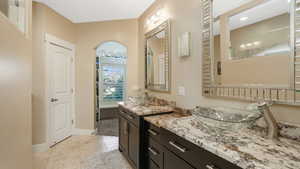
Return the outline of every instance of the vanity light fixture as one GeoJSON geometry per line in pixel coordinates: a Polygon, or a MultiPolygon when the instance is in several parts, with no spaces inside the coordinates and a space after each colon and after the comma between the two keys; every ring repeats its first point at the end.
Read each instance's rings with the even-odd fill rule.
{"type": "Polygon", "coordinates": [[[249,43],[245,46],[250,47],[252,46],[252,43],[249,43]]]}
{"type": "Polygon", "coordinates": [[[245,21],[249,19],[248,17],[242,17],[241,16],[240,21],[245,21]]]}
{"type": "Polygon", "coordinates": [[[259,41],[254,42],[252,43],[257,46],[261,44],[261,42],[259,41]]]}
{"type": "Polygon", "coordinates": [[[240,48],[246,48],[246,46],[247,45],[244,44],[240,45],[240,48]]]}
{"type": "Polygon", "coordinates": [[[159,9],[156,13],[149,17],[149,19],[147,19],[146,24],[147,26],[151,26],[156,25],[165,21],[169,18],[168,17],[165,11],[163,10],[165,9],[159,9]]]}

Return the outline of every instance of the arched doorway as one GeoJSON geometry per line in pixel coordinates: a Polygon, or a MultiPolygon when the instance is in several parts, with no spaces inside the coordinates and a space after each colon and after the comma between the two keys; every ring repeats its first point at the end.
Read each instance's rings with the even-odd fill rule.
{"type": "Polygon", "coordinates": [[[116,126],[118,106],[117,103],[124,100],[126,97],[126,71],[127,51],[127,47],[118,42],[112,41],[108,41],[99,45],[96,49],[96,117],[98,125],[98,133],[103,133],[100,135],[117,135],[117,126],[116,126]]]}

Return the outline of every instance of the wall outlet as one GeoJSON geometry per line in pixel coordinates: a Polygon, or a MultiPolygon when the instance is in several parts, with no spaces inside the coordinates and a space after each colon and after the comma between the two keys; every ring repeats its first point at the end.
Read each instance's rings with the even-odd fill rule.
{"type": "Polygon", "coordinates": [[[185,87],[181,86],[179,87],[178,88],[178,95],[181,96],[185,96],[185,87]]]}

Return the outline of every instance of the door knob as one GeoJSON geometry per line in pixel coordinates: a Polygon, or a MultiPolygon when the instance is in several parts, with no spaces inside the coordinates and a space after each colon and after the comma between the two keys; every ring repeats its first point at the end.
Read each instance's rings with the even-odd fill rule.
{"type": "Polygon", "coordinates": [[[57,102],[58,100],[59,99],[51,98],[51,102],[57,102]]]}

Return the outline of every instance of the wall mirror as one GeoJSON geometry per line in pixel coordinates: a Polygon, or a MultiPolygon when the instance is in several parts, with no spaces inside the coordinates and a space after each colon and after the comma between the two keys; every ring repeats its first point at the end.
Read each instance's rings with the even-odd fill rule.
{"type": "Polygon", "coordinates": [[[300,34],[296,32],[300,27],[295,18],[300,14],[297,9],[300,5],[296,0],[229,0],[224,4],[223,0],[203,0],[203,17],[202,21],[203,27],[203,95],[208,96],[229,97],[255,101],[262,100],[272,101],[283,104],[300,104],[300,68],[300,59],[297,54],[298,50],[297,42],[300,43],[300,34]]]}
{"type": "Polygon", "coordinates": [[[170,61],[170,21],[166,21],[146,34],[146,50],[145,54],[146,60],[146,85],[146,89],[154,91],[163,92],[170,92],[170,65],[169,67],[170,61]]]}

